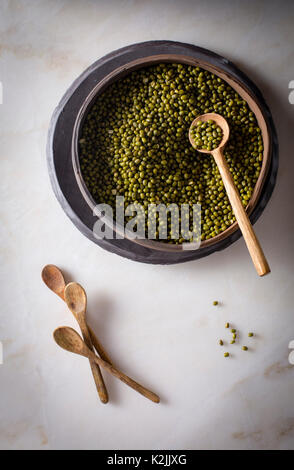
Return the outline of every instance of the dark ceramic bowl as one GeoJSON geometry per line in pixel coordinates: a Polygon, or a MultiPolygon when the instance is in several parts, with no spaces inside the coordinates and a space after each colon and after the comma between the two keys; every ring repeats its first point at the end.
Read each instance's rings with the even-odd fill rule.
{"type": "Polygon", "coordinates": [[[277,139],[275,129],[270,112],[261,94],[252,82],[229,61],[209,51],[195,46],[167,41],[154,41],[132,45],[114,52],[96,62],[74,83],[63,99],[56,111],[52,121],[48,144],[49,168],[54,189],[64,209],[81,231],[98,244],[110,250],[139,261],[165,264],[175,263],[203,257],[213,252],[224,248],[241,236],[236,222],[214,238],[202,242],[199,249],[187,252],[187,246],[175,245],[148,240],[129,240],[126,233],[125,240],[96,240],[93,234],[93,210],[96,205],[83,180],[79,166],[78,141],[83,122],[98,95],[102,93],[109,85],[125,76],[135,69],[162,62],[182,63],[201,67],[220,77],[239,93],[254,113],[261,129],[264,143],[264,151],[262,168],[252,196],[247,207],[252,223],[256,221],[268,201],[274,186],[278,165],[277,139]],[[69,173],[58,167],[58,158],[63,160],[69,173]]]}

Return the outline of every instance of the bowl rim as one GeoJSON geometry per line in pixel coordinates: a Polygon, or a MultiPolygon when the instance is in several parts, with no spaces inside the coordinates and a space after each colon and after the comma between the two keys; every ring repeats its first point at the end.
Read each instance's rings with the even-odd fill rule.
{"type": "MultiPolygon", "coordinates": [[[[262,191],[271,162],[272,149],[272,141],[267,120],[258,98],[250,89],[249,87],[220,67],[212,64],[202,59],[180,54],[168,53],[164,53],[138,58],[118,67],[108,74],[93,87],[84,100],[79,110],[74,123],[71,148],[72,156],[72,163],[76,181],[84,199],[94,214],[98,216],[94,209],[97,204],[90,193],[84,181],[80,167],[79,156],[79,138],[81,129],[89,110],[93,105],[98,95],[103,93],[112,83],[126,76],[134,70],[154,65],[160,63],[176,63],[195,66],[209,71],[221,78],[233,88],[247,103],[250,109],[254,114],[261,129],[264,145],[263,158],[261,170],[254,188],[252,195],[246,208],[248,215],[250,215],[256,206],[262,191]]],[[[114,221],[113,228],[115,232],[133,242],[145,247],[161,251],[171,252],[178,252],[209,247],[227,238],[239,229],[237,221],[232,224],[225,230],[219,234],[207,240],[201,241],[200,244],[188,242],[179,245],[147,239],[134,238],[125,230],[114,221]]],[[[107,217],[104,217],[105,222],[107,223],[107,217]]]]}

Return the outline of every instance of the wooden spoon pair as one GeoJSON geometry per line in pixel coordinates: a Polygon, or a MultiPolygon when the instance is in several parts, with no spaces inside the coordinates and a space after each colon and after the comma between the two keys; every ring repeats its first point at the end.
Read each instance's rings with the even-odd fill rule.
{"type": "Polygon", "coordinates": [[[88,357],[100,399],[104,403],[108,403],[108,395],[99,366],[100,366],[129,386],[147,398],[154,402],[159,403],[160,400],[158,396],[133,380],[114,367],[108,356],[101,345],[93,331],[89,328],[86,322],[86,312],[87,300],[85,291],[78,283],[70,283],[66,285],[62,272],[54,265],[46,265],[42,272],[42,279],[49,288],[65,301],[79,323],[84,339],[84,341],[76,331],[68,327],[63,327],[57,328],[54,332],[54,339],[59,346],[66,350],[83,356],[88,357]],[[96,356],[93,350],[92,342],[101,357],[96,356]]]}

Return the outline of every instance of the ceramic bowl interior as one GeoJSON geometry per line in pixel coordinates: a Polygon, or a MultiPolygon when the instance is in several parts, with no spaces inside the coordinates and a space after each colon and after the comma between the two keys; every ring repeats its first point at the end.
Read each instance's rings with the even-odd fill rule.
{"type": "MultiPolygon", "coordinates": [[[[212,65],[202,60],[186,56],[174,54],[162,54],[141,58],[130,62],[126,65],[119,67],[108,75],[97,84],[88,95],[80,109],[75,122],[72,141],[72,159],[75,176],[82,195],[93,212],[97,204],[91,195],[83,179],[79,162],[79,149],[78,143],[82,127],[86,116],[93,105],[98,95],[102,94],[112,83],[123,78],[134,70],[156,64],[165,62],[170,63],[180,63],[200,67],[213,73],[225,81],[247,102],[250,109],[254,113],[262,133],[264,147],[262,167],[251,198],[246,209],[249,216],[255,207],[261,194],[270,164],[271,148],[271,139],[266,120],[262,110],[256,98],[252,93],[249,88],[227,73],[223,71],[220,67],[212,65]]],[[[195,245],[192,243],[186,243],[179,245],[145,239],[134,239],[117,224],[114,224],[114,230],[118,233],[143,246],[165,252],[172,251],[180,251],[190,249],[198,249],[200,245],[195,245]]],[[[235,222],[221,233],[210,239],[201,242],[201,248],[213,245],[229,236],[238,229],[238,224],[235,222]]]]}

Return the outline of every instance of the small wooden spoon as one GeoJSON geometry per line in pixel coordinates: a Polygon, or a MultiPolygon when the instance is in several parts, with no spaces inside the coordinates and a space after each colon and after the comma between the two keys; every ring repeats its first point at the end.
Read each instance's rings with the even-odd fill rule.
{"type": "MultiPolygon", "coordinates": [[[[42,278],[47,287],[59,296],[63,300],[65,301],[64,292],[66,285],[64,277],[62,272],[56,265],[49,264],[44,267],[42,271],[42,278]]],[[[97,337],[89,325],[88,324],[88,328],[90,333],[92,343],[95,348],[97,352],[103,360],[112,364],[112,362],[110,358],[99,341],[97,337]]]]}
{"type": "MultiPolygon", "coordinates": [[[[69,309],[70,309],[79,324],[84,340],[89,350],[93,351],[93,347],[90,335],[86,321],[86,315],[87,299],[86,294],[83,288],[77,283],[71,282],[65,287],[64,294],[65,300],[69,309]]],[[[108,395],[100,369],[98,364],[90,358],[90,363],[97,390],[100,398],[101,402],[106,403],[108,402],[108,395]]]]}
{"type": "Polygon", "coordinates": [[[226,160],[223,154],[223,150],[229,138],[229,126],[226,120],[221,115],[214,113],[209,113],[198,116],[192,123],[189,132],[189,138],[191,145],[195,148],[195,143],[191,134],[192,127],[196,126],[198,121],[204,122],[211,119],[222,129],[223,137],[219,146],[215,149],[210,151],[203,149],[197,149],[199,153],[212,154],[218,167],[220,173],[229,199],[237,221],[246,243],[249,252],[257,272],[259,276],[263,276],[269,273],[270,269],[262,249],[251,224],[248,216],[241,201],[240,196],[236,187],[226,160]]]}
{"type": "Polygon", "coordinates": [[[66,285],[65,282],[64,277],[60,269],[55,266],[56,265],[49,264],[44,267],[41,275],[43,280],[45,284],[63,300],[65,300],[64,297],[64,290],[66,285]]]}
{"type": "Polygon", "coordinates": [[[80,336],[76,331],[69,327],[59,327],[54,331],[53,335],[56,342],[59,346],[68,351],[77,354],[87,357],[89,360],[94,362],[105,369],[111,374],[116,377],[129,386],[147,398],[156,403],[160,403],[160,398],[155,394],[136,382],[132,379],[111,365],[94,354],[87,346],[80,336]]]}

